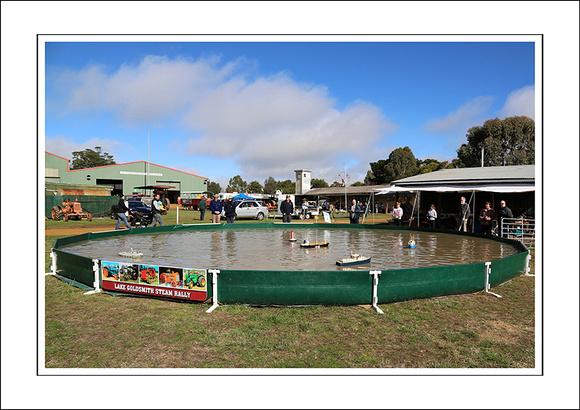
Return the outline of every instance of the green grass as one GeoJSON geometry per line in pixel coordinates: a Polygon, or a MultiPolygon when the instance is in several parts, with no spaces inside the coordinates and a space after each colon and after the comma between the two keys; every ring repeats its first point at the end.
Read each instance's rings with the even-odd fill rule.
{"type": "MultiPolygon", "coordinates": [[[[48,275],[45,279],[46,310],[45,319],[45,366],[49,368],[353,368],[534,368],[535,277],[521,276],[494,289],[501,299],[481,293],[380,305],[385,314],[381,316],[368,306],[317,306],[288,308],[252,307],[241,305],[220,306],[210,314],[206,313],[208,305],[102,294],[83,295],[84,291],[48,275]]],[[[48,272],[50,247],[58,236],[46,236],[44,271],[48,272]]]]}

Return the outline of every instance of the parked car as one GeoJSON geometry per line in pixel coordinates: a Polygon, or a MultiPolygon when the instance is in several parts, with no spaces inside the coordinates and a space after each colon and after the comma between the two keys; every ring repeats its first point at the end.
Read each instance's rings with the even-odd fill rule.
{"type": "MultiPolygon", "coordinates": [[[[254,200],[242,200],[240,201],[235,201],[236,209],[236,219],[254,219],[263,220],[266,215],[268,215],[268,207],[260,201],[254,200]]],[[[222,218],[226,213],[222,211],[222,218]]]]}
{"type": "MultiPolygon", "coordinates": [[[[152,219],[152,212],[150,206],[140,200],[131,200],[127,201],[130,212],[128,217],[128,221],[131,226],[137,226],[146,227],[151,223],[152,219]]],[[[111,218],[113,219],[117,219],[117,215],[118,205],[113,205],[112,209],[111,218]]]]}
{"type": "Polygon", "coordinates": [[[128,207],[131,212],[128,219],[131,226],[139,226],[146,227],[151,223],[152,219],[152,212],[151,207],[144,202],[140,201],[131,201],[131,199],[128,203],[128,207]]]}

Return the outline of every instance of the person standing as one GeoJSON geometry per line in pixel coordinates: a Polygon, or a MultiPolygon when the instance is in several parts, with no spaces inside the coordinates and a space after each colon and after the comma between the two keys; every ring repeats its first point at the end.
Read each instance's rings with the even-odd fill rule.
{"type": "Polygon", "coordinates": [[[127,217],[130,212],[130,211],[125,202],[125,196],[126,195],[122,194],[119,200],[117,210],[117,218],[118,220],[116,225],[115,230],[119,230],[120,224],[122,220],[128,229],[132,229],[128,222],[127,217]]]}
{"type": "Polygon", "coordinates": [[[491,234],[492,227],[492,223],[495,218],[495,212],[491,207],[491,203],[488,201],[485,202],[485,207],[480,213],[479,217],[482,230],[482,233],[487,234],[491,234]]]}
{"type": "Polygon", "coordinates": [[[395,223],[396,226],[401,226],[402,219],[403,215],[403,210],[401,206],[400,202],[396,202],[396,204],[392,211],[393,215],[393,219],[395,223]]]}
{"type": "Polygon", "coordinates": [[[154,227],[158,222],[160,226],[164,226],[164,224],[161,214],[162,216],[163,206],[159,194],[155,194],[154,199],[152,202],[151,206],[152,214],[152,220],[149,226],[150,227],[154,227]]]}
{"type": "Polygon", "coordinates": [[[359,219],[361,211],[360,203],[357,202],[356,199],[352,199],[352,204],[349,211],[350,211],[350,223],[353,224],[359,224],[359,219]]]}
{"type": "Polygon", "coordinates": [[[288,223],[292,222],[292,215],[294,211],[294,206],[290,199],[290,195],[286,195],[286,200],[282,202],[280,206],[280,210],[283,216],[283,222],[288,223]]]}
{"type": "Polygon", "coordinates": [[[233,202],[233,197],[229,197],[227,201],[224,206],[224,211],[227,223],[233,223],[235,219],[236,215],[236,205],[234,201],[233,202]]]}
{"type": "Polygon", "coordinates": [[[466,201],[466,197],[461,197],[460,205],[459,207],[457,220],[458,224],[458,230],[462,230],[467,233],[467,225],[468,219],[471,215],[471,213],[469,205],[466,201]]]}
{"type": "Polygon", "coordinates": [[[210,203],[210,204],[209,208],[212,215],[212,223],[220,223],[220,219],[222,210],[222,205],[220,201],[218,199],[218,194],[214,194],[214,198],[210,203]]]}
{"type": "MultiPolygon", "coordinates": [[[[503,229],[503,225],[502,222],[504,218],[513,218],[513,214],[510,208],[506,206],[506,204],[505,200],[501,200],[500,203],[500,208],[498,212],[499,220],[499,229],[503,229]]],[[[509,238],[509,229],[510,228],[506,227],[503,230],[503,237],[509,238]]]]}
{"type": "Polygon", "coordinates": [[[305,197],[303,200],[301,210],[301,218],[302,220],[307,219],[308,207],[308,203],[305,197]]]}
{"type": "Polygon", "coordinates": [[[207,202],[206,204],[205,196],[202,196],[198,205],[198,208],[200,212],[200,220],[203,221],[207,207],[207,202]]]}
{"type": "Polygon", "coordinates": [[[429,228],[434,229],[436,224],[437,214],[437,212],[434,204],[431,204],[430,208],[427,213],[427,217],[429,226],[429,228]]]}

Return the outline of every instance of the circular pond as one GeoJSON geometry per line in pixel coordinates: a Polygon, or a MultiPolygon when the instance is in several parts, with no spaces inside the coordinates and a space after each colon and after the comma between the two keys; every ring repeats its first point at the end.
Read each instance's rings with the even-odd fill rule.
{"type": "Polygon", "coordinates": [[[502,259],[519,253],[513,244],[473,235],[461,235],[436,231],[396,229],[353,229],[349,227],[304,227],[296,225],[279,225],[274,229],[253,229],[246,226],[237,228],[235,224],[224,229],[191,230],[156,233],[149,230],[136,230],[130,234],[83,241],[60,247],[64,251],[86,257],[108,260],[134,262],[118,254],[135,250],[144,254],[138,263],[174,266],[261,271],[324,271],[345,269],[336,265],[336,261],[356,253],[372,258],[370,264],[358,265],[357,270],[384,269],[399,269],[471,264],[502,259]],[[311,242],[329,242],[330,246],[321,248],[303,248],[299,246],[304,240],[311,242]],[[412,236],[418,245],[412,250],[407,244],[412,236]],[[296,242],[289,241],[294,229],[296,242]]]}

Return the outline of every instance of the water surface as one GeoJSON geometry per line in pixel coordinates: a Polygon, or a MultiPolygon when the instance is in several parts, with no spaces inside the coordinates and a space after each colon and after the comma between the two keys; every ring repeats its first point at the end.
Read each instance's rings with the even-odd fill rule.
{"type": "Polygon", "coordinates": [[[477,263],[495,260],[516,254],[517,250],[511,245],[483,238],[441,233],[388,230],[295,229],[296,243],[289,242],[292,228],[284,229],[237,229],[130,235],[82,242],[63,247],[65,251],[79,255],[108,261],[131,262],[137,261],[118,256],[118,252],[129,252],[131,248],[145,254],[138,263],[201,269],[282,270],[340,270],[345,269],[336,265],[336,261],[356,253],[372,257],[371,264],[361,265],[355,269],[399,269],[477,263]],[[331,243],[328,248],[306,249],[298,245],[305,240],[331,243]],[[412,235],[415,239],[417,247],[411,250],[407,244],[412,235]]]}

